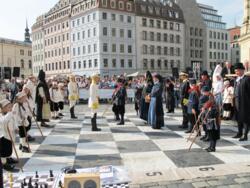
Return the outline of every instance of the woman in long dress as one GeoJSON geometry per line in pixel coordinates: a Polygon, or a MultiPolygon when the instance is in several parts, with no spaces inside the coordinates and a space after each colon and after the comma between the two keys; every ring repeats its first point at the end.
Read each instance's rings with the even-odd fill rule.
{"type": "Polygon", "coordinates": [[[153,85],[153,78],[150,72],[148,71],[147,70],[145,84],[143,87],[141,99],[140,104],[140,118],[146,121],[148,120],[148,115],[149,105],[150,101],[147,100],[147,96],[151,93],[154,83],[153,85]]]}
{"type": "Polygon", "coordinates": [[[160,128],[164,126],[164,116],[163,105],[163,101],[162,97],[163,89],[162,77],[158,74],[157,74],[153,76],[154,84],[154,85],[151,92],[149,96],[150,100],[150,103],[148,115],[148,124],[154,129],[162,129],[160,128]]]}

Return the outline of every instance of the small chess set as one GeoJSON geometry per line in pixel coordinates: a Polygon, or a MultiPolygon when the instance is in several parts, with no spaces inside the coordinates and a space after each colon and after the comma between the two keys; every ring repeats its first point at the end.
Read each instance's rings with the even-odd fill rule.
{"type": "Polygon", "coordinates": [[[51,170],[48,172],[40,172],[36,171],[35,173],[10,174],[12,173],[6,174],[4,176],[4,188],[53,188],[57,186],[58,184],[58,179],[59,173],[55,173],[51,170]]]}

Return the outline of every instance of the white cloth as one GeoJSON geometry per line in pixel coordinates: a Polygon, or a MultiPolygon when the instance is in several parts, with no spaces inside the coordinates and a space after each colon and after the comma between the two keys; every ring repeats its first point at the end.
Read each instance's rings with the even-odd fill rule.
{"type": "Polygon", "coordinates": [[[224,92],[223,103],[229,104],[227,103],[229,103],[233,105],[234,90],[235,89],[231,86],[226,88],[225,87],[224,92]]]}
{"type": "Polygon", "coordinates": [[[32,117],[33,116],[32,112],[34,111],[35,107],[35,103],[33,99],[32,98],[28,98],[27,100],[28,101],[23,104],[23,105],[28,116],[32,117]],[[30,110],[29,108],[30,106],[30,110]]]}
{"type": "Polygon", "coordinates": [[[2,115],[1,113],[0,118],[0,122],[1,126],[0,133],[0,137],[3,137],[9,140],[11,140],[10,135],[15,143],[15,133],[16,125],[15,127],[14,117],[12,112],[10,112],[5,115],[2,115]],[[10,134],[8,132],[7,126],[9,128],[10,134]]]}
{"type": "Polygon", "coordinates": [[[49,89],[50,97],[51,101],[55,103],[57,103],[61,101],[61,97],[60,99],[61,95],[61,93],[59,89],[55,89],[51,88],[49,89]]]}
{"type": "Polygon", "coordinates": [[[78,87],[76,82],[69,82],[68,86],[69,98],[69,102],[70,108],[71,108],[76,105],[76,101],[78,100],[72,100],[71,97],[76,98],[79,96],[78,87]]]}
{"type": "Polygon", "coordinates": [[[217,82],[213,83],[213,89],[214,95],[216,95],[221,93],[222,94],[224,87],[224,85],[223,81],[215,81],[217,82]]]}
{"type": "Polygon", "coordinates": [[[98,103],[99,102],[98,95],[98,86],[94,83],[93,82],[90,86],[89,92],[90,90],[90,95],[88,103],[89,108],[91,108],[92,114],[96,113],[97,111],[97,109],[93,109],[92,107],[94,103],[98,103]]]}
{"type": "Polygon", "coordinates": [[[59,91],[58,94],[59,103],[60,102],[64,102],[64,90],[62,89],[57,90],[59,91]]]}
{"type": "Polygon", "coordinates": [[[32,98],[35,99],[36,95],[36,85],[30,80],[28,80],[26,85],[27,85],[30,90],[32,98]]]}
{"type": "Polygon", "coordinates": [[[24,106],[24,110],[22,107],[21,108],[17,102],[13,107],[12,111],[14,115],[15,125],[16,127],[20,126],[24,126],[23,125],[26,127],[28,127],[29,123],[27,119],[28,115],[29,115],[24,106]]]}

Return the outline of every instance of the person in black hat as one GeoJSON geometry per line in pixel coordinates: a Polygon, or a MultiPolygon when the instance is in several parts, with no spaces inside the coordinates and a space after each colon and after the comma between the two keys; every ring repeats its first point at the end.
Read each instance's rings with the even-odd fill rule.
{"type": "Polygon", "coordinates": [[[123,78],[118,78],[117,83],[118,83],[117,86],[117,91],[115,95],[115,96],[117,100],[117,106],[118,112],[120,116],[120,122],[116,124],[119,125],[124,125],[125,121],[124,123],[125,106],[127,96],[127,92],[125,87],[124,84],[125,83],[123,78]]]}
{"type": "Polygon", "coordinates": [[[201,75],[200,89],[201,91],[203,87],[206,86],[211,90],[212,88],[212,83],[211,79],[210,79],[207,71],[203,71],[201,75]]]}
{"type": "Polygon", "coordinates": [[[150,94],[150,103],[148,117],[148,124],[154,129],[162,129],[160,128],[164,126],[164,120],[163,101],[162,97],[163,89],[163,80],[161,76],[162,75],[157,74],[153,76],[154,84],[154,85],[150,94]]]}
{"type": "Polygon", "coordinates": [[[236,63],[235,66],[235,72],[237,76],[235,83],[235,87],[234,92],[235,101],[236,119],[238,123],[238,133],[232,138],[240,138],[239,141],[247,141],[248,139],[248,135],[250,123],[250,107],[249,109],[250,103],[250,77],[244,75],[245,68],[242,63],[236,63]],[[243,132],[243,128],[244,130],[244,135],[243,132]]]}
{"type": "Polygon", "coordinates": [[[140,118],[143,120],[147,121],[148,119],[148,115],[149,105],[150,101],[149,101],[147,96],[151,93],[154,83],[153,82],[153,78],[150,72],[151,71],[147,71],[145,76],[146,78],[145,83],[142,90],[142,96],[140,102],[140,118]]]}
{"type": "Polygon", "coordinates": [[[190,125],[189,129],[184,133],[191,133],[195,124],[197,120],[198,115],[199,97],[199,89],[197,85],[196,79],[190,79],[190,86],[188,102],[188,107],[187,105],[188,111],[188,116],[190,124],[190,125]]]}
{"type": "Polygon", "coordinates": [[[180,75],[180,79],[182,82],[180,86],[180,98],[182,109],[183,118],[182,125],[178,127],[184,129],[188,128],[188,118],[187,107],[189,95],[189,92],[188,92],[190,88],[188,77],[188,73],[184,72],[181,72],[180,75]]]}

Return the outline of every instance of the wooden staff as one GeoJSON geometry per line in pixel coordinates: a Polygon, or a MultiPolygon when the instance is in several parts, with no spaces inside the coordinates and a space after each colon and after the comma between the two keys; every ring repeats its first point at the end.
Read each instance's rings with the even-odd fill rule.
{"type": "MultiPolygon", "coordinates": [[[[18,161],[20,161],[18,154],[16,149],[15,144],[9,129],[8,124],[7,126],[7,130],[12,143],[14,150],[16,156],[18,161]]],[[[20,168],[23,173],[23,169],[21,166],[20,168]]]]}
{"type": "Polygon", "coordinates": [[[104,109],[103,113],[101,117],[105,117],[104,116],[110,107],[110,104],[112,104],[113,100],[111,102],[107,102],[109,103],[107,104],[105,110],[104,109]]]}
{"type": "Polygon", "coordinates": [[[204,119],[199,127],[198,131],[193,139],[188,151],[190,151],[192,147],[192,146],[196,140],[196,138],[197,138],[200,131],[203,123],[207,118],[209,111],[208,109],[208,112],[206,114],[204,119]]]}
{"type": "Polygon", "coordinates": [[[195,124],[188,138],[187,139],[187,143],[189,141],[194,132],[194,131],[199,124],[199,123],[201,116],[203,113],[201,113],[198,117],[198,119],[197,119],[195,124]]]}
{"type": "Polygon", "coordinates": [[[27,100],[28,107],[36,124],[40,132],[42,137],[44,137],[44,136],[42,132],[41,128],[38,123],[35,117],[34,116],[34,115],[28,102],[27,100]]]}

